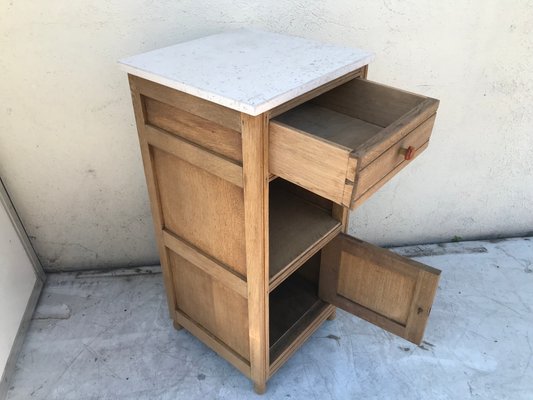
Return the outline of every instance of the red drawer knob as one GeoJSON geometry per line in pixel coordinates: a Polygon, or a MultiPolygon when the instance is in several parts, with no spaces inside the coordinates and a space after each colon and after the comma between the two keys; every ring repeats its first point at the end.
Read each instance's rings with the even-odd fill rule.
{"type": "Polygon", "coordinates": [[[411,160],[415,155],[416,150],[415,149],[413,146],[409,146],[407,149],[403,149],[404,151],[404,159],[407,160],[411,160]]]}

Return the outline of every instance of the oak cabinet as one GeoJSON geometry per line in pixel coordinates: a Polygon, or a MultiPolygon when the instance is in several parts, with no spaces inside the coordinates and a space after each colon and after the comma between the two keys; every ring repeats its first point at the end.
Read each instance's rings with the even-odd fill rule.
{"type": "Polygon", "coordinates": [[[348,210],[358,206],[427,148],[439,101],[366,80],[367,66],[373,55],[363,51],[322,44],[294,37],[252,30],[240,30],[203,38],[121,60],[128,74],[169,308],[176,328],[185,328],[251,379],[257,392],[264,392],[267,381],[314,331],[340,308],[417,344],[421,341],[438,283],[439,271],[347,235],[348,210]]]}

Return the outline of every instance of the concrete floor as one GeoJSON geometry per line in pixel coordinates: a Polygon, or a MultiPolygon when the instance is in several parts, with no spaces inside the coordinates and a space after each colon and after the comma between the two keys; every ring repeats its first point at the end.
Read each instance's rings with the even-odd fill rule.
{"type": "Polygon", "coordinates": [[[266,395],[256,396],[249,381],[227,363],[185,331],[175,331],[168,318],[161,277],[157,269],[143,268],[138,275],[128,270],[111,274],[86,273],[50,275],[22,351],[8,399],[265,399],[477,399],[533,399],[533,238],[489,242],[483,241],[397,248],[397,252],[443,270],[441,281],[423,344],[416,346],[341,311],[335,321],[325,323],[277,374],[269,381],[266,395]]]}

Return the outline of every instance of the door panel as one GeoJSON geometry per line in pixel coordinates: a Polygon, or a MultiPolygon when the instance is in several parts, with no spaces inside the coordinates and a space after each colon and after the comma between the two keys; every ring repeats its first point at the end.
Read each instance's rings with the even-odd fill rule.
{"type": "Polygon", "coordinates": [[[437,287],[440,271],[428,266],[398,255],[390,251],[369,244],[345,234],[340,234],[322,250],[319,294],[322,299],[365,320],[417,344],[421,342],[437,287]]]}

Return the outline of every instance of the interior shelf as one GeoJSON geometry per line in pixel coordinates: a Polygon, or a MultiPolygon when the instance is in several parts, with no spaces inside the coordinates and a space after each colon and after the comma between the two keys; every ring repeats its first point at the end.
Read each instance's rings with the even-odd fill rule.
{"type": "Polygon", "coordinates": [[[328,307],[328,304],[318,298],[318,278],[320,258],[320,252],[314,256],[299,270],[279,285],[270,295],[269,305],[270,311],[270,357],[271,363],[280,358],[298,339],[302,337],[305,333],[328,307]]]}
{"type": "Polygon", "coordinates": [[[330,240],[340,232],[342,224],[331,216],[331,209],[326,209],[321,204],[312,202],[298,195],[287,189],[287,182],[280,179],[271,183],[270,192],[270,208],[269,212],[270,218],[270,258],[270,267],[269,271],[270,285],[271,291],[330,240]]]}

